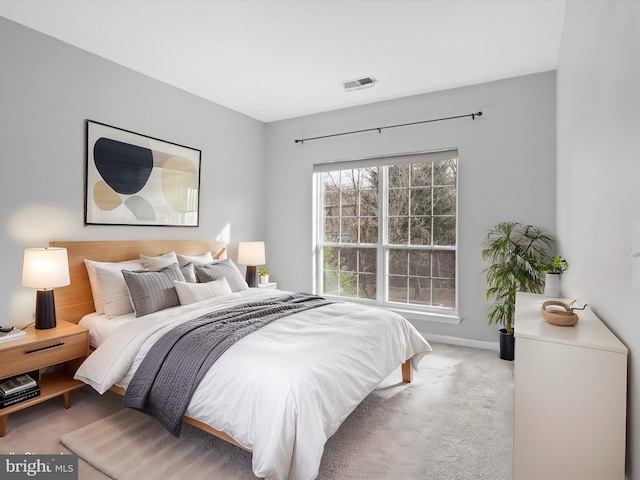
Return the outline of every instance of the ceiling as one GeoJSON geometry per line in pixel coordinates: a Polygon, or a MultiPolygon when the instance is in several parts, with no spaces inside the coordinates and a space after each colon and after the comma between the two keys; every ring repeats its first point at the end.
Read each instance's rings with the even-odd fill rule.
{"type": "Polygon", "coordinates": [[[347,107],[556,69],[558,59],[566,0],[365,0],[319,1],[305,0],[222,1],[158,0],[150,1],[2,0],[0,4],[0,15],[107,59],[262,121],[268,122],[347,107]],[[370,75],[377,81],[373,88],[345,92],[340,82],[370,75]]]}

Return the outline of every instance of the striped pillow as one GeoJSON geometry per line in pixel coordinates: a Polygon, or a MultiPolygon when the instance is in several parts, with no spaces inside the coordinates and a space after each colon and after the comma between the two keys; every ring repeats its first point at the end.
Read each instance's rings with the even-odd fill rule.
{"type": "Polygon", "coordinates": [[[197,279],[196,277],[194,265],[194,264],[190,262],[183,266],[180,266],[180,269],[186,281],[190,283],[197,283],[197,279]]]}
{"type": "Polygon", "coordinates": [[[220,279],[204,283],[194,283],[174,281],[174,285],[181,305],[186,305],[219,296],[232,294],[231,289],[225,277],[221,277],[220,279]]]}
{"type": "Polygon", "coordinates": [[[186,281],[177,263],[175,263],[157,270],[141,271],[135,271],[121,270],[129,291],[131,302],[137,318],[160,310],[179,305],[180,303],[176,290],[173,283],[175,280],[182,281],[186,281]]]}
{"type": "Polygon", "coordinates": [[[218,279],[222,277],[226,278],[233,293],[234,292],[245,290],[249,288],[237,266],[229,259],[219,260],[207,264],[202,267],[196,266],[196,275],[199,282],[204,283],[218,279]]]}

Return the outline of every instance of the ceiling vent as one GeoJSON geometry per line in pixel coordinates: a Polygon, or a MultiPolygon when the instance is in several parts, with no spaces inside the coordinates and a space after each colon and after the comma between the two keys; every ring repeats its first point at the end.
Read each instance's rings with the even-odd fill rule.
{"type": "Polygon", "coordinates": [[[367,88],[373,87],[375,83],[375,79],[372,77],[363,77],[357,79],[349,80],[341,82],[346,92],[367,88]]]}

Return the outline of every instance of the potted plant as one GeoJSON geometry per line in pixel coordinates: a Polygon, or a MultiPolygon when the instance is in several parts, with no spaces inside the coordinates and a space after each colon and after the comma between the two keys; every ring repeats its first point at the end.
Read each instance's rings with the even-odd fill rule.
{"type": "Polygon", "coordinates": [[[269,279],[270,271],[264,268],[260,268],[257,272],[259,279],[259,283],[261,284],[265,284],[269,283],[269,279]]]}
{"type": "Polygon", "coordinates": [[[528,225],[524,226],[517,222],[502,222],[489,230],[483,243],[482,258],[490,264],[485,270],[487,283],[486,299],[493,302],[488,309],[489,324],[501,324],[504,328],[500,329],[500,358],[513,361],[514,353],[513,325],[515,310],[516,291],[542,293],[544,285],[543,273],[550,260],[548,253],[555,241],[539,227],[528,225]]]}
{"type": "Polygon", "coordinates": [[[551,260],[545,267],[545,280],[544,295],[548,297],[559,297],[560,293],[560,275],[568,269],[569,265],[567,261],[561,257],[556,255],[551,260]]]}

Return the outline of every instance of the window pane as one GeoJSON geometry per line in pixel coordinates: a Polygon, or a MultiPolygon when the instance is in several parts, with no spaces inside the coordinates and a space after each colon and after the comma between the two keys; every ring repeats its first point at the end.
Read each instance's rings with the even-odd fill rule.
{"type": "Polygon", "coordinates": [[[366,217],[360,219],[360,243],[378,243],[378,222],[377,217],[366,217]]]}
{"type": "Polygon", "coordinates": [[[409,275],[416,276],[431,277],[431,261],[432,251],[423,251],[415,250],[413,251],[409,251],[409,275]]]}
{"type": "Polygon", "coordinates": [[[340,171],[336,171],[332,172],[327,172],[323,174],[322,178],[323,186],[323,190],[335,190],[339,189],[340,183],[340,171]]]}
{"type": "Polygon", "coordinates": [[[411,187],[422,186],[431,186],[432,170],[432,166],[431,162],[424,162],[426,163],[411,164],[411,187]]]}
{"type": "Polygon", "coordinates": [[[343,191],[341,197],[341,216],[357,216],[357,199],[358,195],[356,191],[343,191]]]}
{"type": "Polygon", "coordinates": [[[360,193],[360,210],[359,215],[364,216],[378,216],[378,190],[362,190],[360,193]]]}
{"type": "Polygon", "coordinates": [[[408,258],[409,252],[406,250],[397,250],[389,249],[389,265],[388,269],[390,275],[406,275],[408,272],[408,258]]]}
{"type": "Polygon", "coordinates": [[[407,303],[408,295],[407,290],[408,278],[403,276],[389,276],[388,279],[388,297],[389,301],[407,303]]]}
{"type": "Polygon", "coordinates": [[[432,261],[433,261],[432,271],[433,277],[445,279],[455,279],[455,251],[440,251],[433,253],[432,261]]]}
{"type": "Polygon", "coordinates": [[[388,167],[388,176],[389,188],[405,187],[409,186],[409,177],[410,165],[393,165],[388,167]]]}
{"type": "Polygon", "coordinates": [[[455,159],[448,160],[439,162],[434,162],[434,185],[456,185],[457,171],[457,160],[455,159]]]}
{"type": "Polygon", "coordinates": [[[323,197],[323,212],[324,216],[338,216],[340,212],[339,207],[340,196],[339,191],[335,190],[325,190],[323,197]]]}
{"type": "Polygon", "coordinates": [[[324,225],[324,238],[326,242],[331,242],[335,243],[340,241],[340,223],[339,218],[334,217],[332,218],[325,218],[324,225]]]}
{"type": "Polygon", "coordinates": [[[357,274],[350,272],[341,272],[339,275],[339,295],[347,297],[357,298],[357,274]]]}
{"type": "Polygon", "coordinates": [[[358,277],[359,280],[358,285],[358,297],[368,299],[375,300],[377,293],[376,276],[371,274],[359,274],[358,277]]]}
{"type": "Polygon", "coordinates": [[[456,239],[456,234],[455,230],[456,226],[456,222],[455,217],[434,217],[433,222],[433,245],[442,245],[451,246],[455,245],[456,239]]]}
{"type": "Polygon", "coordinates": [[[353,190],[358,188],[358,176],[357,169],[350,170],[345,170],[341,171],[341,181],[340,185],[343,190],[353,190]]]}
{"type": "Polygon", "coordinates": [[[360,187],[362,189],[372,189],[377,191],[379,184],[379,171],[377,167],[373,167],[369,168],[361,168],[360,187]]]}
{"type": "Polygon", "coordinates": [[[415,277],[409,277],[409,299],[410,303],[429,305],[431,304],[431,281],[429,278],[415,277]]]}
{"type": "Polygon", "coordinates": [[[339,251],[339,259],[340,257],[339,266],[339,270],[343,272],[357,272],[357,249],[353,248],[340,248],[339,251]]]}
{"type": "Polygon", "coordinates": [[[409,215],[409,189],[405,188],[403,189],[393,189],[388,191],[388,207],[389,215],[394,216],[405,215],[409,215]]]}
{"type": "Polygon", "coordinates": [[[339,289],[338,287],[339,283],[338,276],[338,272],[332,271],[323,271],[323,293],[331,295],[339,295],[339,289]]]}
{"type": "Polygon", "coordinates": [[[358,272],[366,273],[377,274],[377,249],[371,248],[368,249],[358,249],[359,259],[358,265],[359,267],[358,272]]]}
{"type": "Polygon", "coordinates": [[[433,211],[434,215],[455,215],[456,209],[456,188],[452,187],[438,187],[433,189],[433,211]]]}
{"type": "Polygon", "coordinates": [[[411,188],[411,215],[431,215],[432,199],[432,188],[411,188]]]}
{"type": "Polygon", "coordinates": [[[389,244],[402,245],[408,245],[408,217],[393,217],[388,219],[388,240],[389,244]]]}
{"type": "Polygon", "coordinates": [[[411,229],[411,245],[431,245],[431,217],[411,217],[411,223],[410,221],[411,229]]]}
{"type": "Polygon", "coordinates": [[[331,247],[323,247],[323,270],[327,271],[328,270],[338,271],[339,253],[339,249],[331,247]]]}
{"type": "Polygon", "coordinates": [[[433,280],[433,305],[441,307],[451,308],[455,307],[455,280],[433,280]]]}
{"type": "Polygon", "coordinates": [[[358,240],[358,219],[354,217],[344,218],[343,216],[341,223],[341,232],[340,243],[356,243],[358,240]]]}

